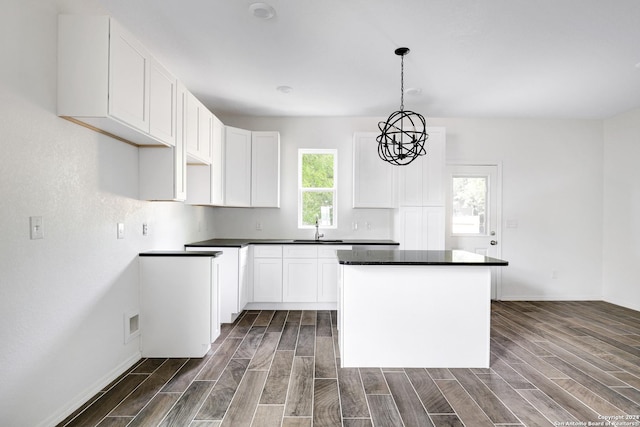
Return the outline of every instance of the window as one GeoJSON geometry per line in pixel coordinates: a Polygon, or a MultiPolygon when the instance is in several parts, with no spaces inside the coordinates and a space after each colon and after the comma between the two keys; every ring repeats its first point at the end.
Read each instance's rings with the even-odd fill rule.
{"type": "Polygon", "coordinates": [[[300,149],[298,153],[298,228],[314,228],[317,219],[320,226],[326,228],[337,228],[336,208],[337,192],[337,150],[331,149],[300,149]]]}
{"type": "Polygon", "coordinates": [[[488,177],[484,176],[454,176],[452,182],[453,187],[452,200],[453,204],[452,229],[452,234],[467,234],[486,235],[488,177]]]}

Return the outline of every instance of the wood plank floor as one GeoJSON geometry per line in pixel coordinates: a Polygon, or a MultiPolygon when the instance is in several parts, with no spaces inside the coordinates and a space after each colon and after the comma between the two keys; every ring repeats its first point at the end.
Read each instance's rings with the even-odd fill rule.
{"type": "MultiPolygon", "coordinates": [[[[370,426],[470,426],[640,425],[640,313],[603,302],[493,302],[492,310],[491,369],[430,369],[340,368],[335,311],[247,311],[233,324],[223,325],[223,334],[213,345],[212,349],[203,359],[143,359],[58,426],[180,426],[207,427],[276,426],[280,427],[311,426],[365,427],[370,426]]],[[[419,332],[422,325],[406,325],[419,332]]]]}

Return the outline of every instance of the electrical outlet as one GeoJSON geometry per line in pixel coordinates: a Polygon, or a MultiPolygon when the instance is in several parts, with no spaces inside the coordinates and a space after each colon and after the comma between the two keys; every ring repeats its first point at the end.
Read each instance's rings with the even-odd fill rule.
{"type": "Polygon", "coordinates": [[[120,239],[124,239],[124,223],[117,223],[117,238],[120,239]]]}
{"type": "Polygon", "coordinates": [[[34,240],[37,239],[44,239],[44,233],[43,220],[41,216],[31,216],[30,219],[30,239],[34,240]]]}
{"type": "Polygon", "coordinates": [[[143,223],[142,226],[142,235],[144,236],[148,236],[149,228],[147,223],[143,223]]]}
{"type": "Polygon", "coordinates": [[[262,229],[262,223],[258,221],[257,223],[256,221],[256,230],[258,231],[262,231],[263,227],[262,229]]]}

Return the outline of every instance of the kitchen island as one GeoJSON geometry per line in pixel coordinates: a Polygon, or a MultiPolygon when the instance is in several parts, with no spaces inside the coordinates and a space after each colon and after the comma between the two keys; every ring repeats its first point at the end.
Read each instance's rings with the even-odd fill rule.
{"type": "Polygon", "coordinates": [[[340,267],[338,312],[341,367],[464,368],[488,368],[490,353],[490,323],[491,267],[509,265],[506,261],[464,251],[338,250],[337,255],[340,267]]]}

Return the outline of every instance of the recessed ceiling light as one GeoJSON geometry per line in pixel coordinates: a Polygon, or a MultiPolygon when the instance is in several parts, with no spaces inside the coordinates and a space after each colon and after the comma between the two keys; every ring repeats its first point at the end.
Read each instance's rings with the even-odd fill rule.
{"type": "Polygon", "coordinates": [[[256,2],[258,3],[253,3],[249,6],[249,10],[253,15],[253,16],[257,18],[266,20],[270,19],[274,17],[276,12],[274,8],[268,4],[263,2],[256,2]]]}
{"type": "Polygon", "coordinates": [[[422,93],[422,89],[418,88],[408,88],[403,92],[407,95],[414,96],[419,95],[422,93]]]}
{"type": "Polygon", "coordinates": [[[293,90],[293,88],[289,86],[283,85],[284,86],[279,86],[275,89],[279,92],[284,94],[288,94],[292,92],[293,90]]]}

